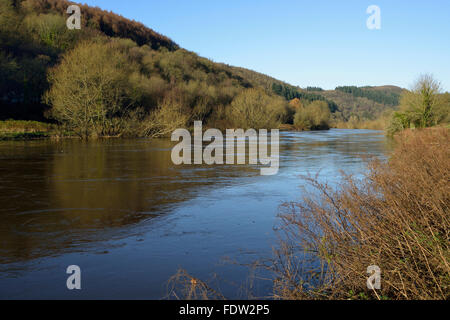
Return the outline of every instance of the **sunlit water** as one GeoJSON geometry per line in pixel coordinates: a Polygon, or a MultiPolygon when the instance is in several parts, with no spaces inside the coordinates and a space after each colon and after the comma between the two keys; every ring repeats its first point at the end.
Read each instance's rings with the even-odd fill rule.
{"type": "MultiPolygon", "coordinates": [[[[280,170],[277,176],[260,176],[258,168],[245,165],[227,166],[176,166],[171,163],[170,152],[174,144],[168,140],[108,140],[85,143],[79,140],[11,142],[0,142],[0,299],[32,298],[45,299],[99,298],[128,299],[161,299],[167,294],[166,282],[181,267],[200,279],[209,280],[217,273],[216,283],[228,298],[246,298],[247,294],[241,287],[247,288],[249,269],[244,264],[270,257],[277,238],[275,230],[280,204],[286,201],[299,200],[304,196],[304,181],[298,176],[320,172],[320,179],[335,184],[340,181],[340,172],[363,174],[365,166],[361,156],[384,157],[387,153],[387,144],[382,132],[362,130],[331,130],[326,132],[282,133],[280,141],[280,170]],[[69,291],[66,287],[66,268],[70,265],[79,265],[82,271],[82,291],[69,291]]],[[[263,297],[271,293],[270,281],[257,281],[252,291],[253,295],[263,297]]]]}

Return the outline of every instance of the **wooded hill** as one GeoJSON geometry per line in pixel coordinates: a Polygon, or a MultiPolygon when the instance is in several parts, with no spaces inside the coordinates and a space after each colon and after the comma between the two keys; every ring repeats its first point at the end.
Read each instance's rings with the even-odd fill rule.
{"type": "Polygon", "coordinates": [[[352,116],[356,117],[360,120],[374,120],[395,109],[399,104],[401,95],[404,89],[394,86],[363,87],[349,86],[344,86],[342,87],[338,87],[334,90],[328,90],[316,91],[316,93],[334,102],[338,107],[338,113],[336,114],[336,118],[347,122],[352,116]]]}
{"type": "Polygon", "coordinates": [[[395,104],[397,89],[386,89],[345,87],[332,91],[313,91],[318,88],[302,89],[257,72],[210,61],[180,47],[170,39],[139,23],[110,12],[84,5],[80,5],[82,15],[81,30],[70,30],[66,27],[67,9],[71,2],[63,0],[0,0],[0,115],[0,119],[26,119],[50,121],[65,125],[68,129],[80,135],[119,135],[123,134],[153,136],[167,134],[175,126],[190,126],[194,120],[203,120],[207,125],[219,128],[237,126],[258,128],[262,127],[273,128],[283,123],[294,124],[296,112],[302,129],[327,128],[331,117],[346,119],[353,113],[369,119],[395,104]],[[290,103],[293,99],[302,103],[290,103]]]}

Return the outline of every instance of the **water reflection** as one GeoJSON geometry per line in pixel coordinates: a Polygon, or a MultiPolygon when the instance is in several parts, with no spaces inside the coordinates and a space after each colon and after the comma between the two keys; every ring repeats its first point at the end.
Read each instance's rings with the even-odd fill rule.
{"type": "Polygon", "coordinates": [[[173,143],[167,140],[112,140],[89,142],[71,140],[57,143],[49,141],[6,143],[0,145],[0,217],[2,222],[0,236],[1,250],[0,263],[8,263],[57,253],[78,244],[88,244],[93,241],[105,239],[104,230],[117,227],[126,228],[144,220],[166,213],[187,199],[195,197],[204,187],[229,183],[233,178],[256,174],[256,170],[246,166],[223,167],[219,171],[207,166],[191,167],[177,167],[172,164],[170,154],[173,143]]]}

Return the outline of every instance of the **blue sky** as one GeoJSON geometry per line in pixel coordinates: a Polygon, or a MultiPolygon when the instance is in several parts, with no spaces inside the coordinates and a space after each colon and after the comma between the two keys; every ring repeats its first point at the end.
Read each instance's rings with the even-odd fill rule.
{"type": "Polygon", "coordinates": [[[267,74],[300,87],[315,86],[331,89],[339,85],[377,85],[392,84],[408,88],[421,73],[431,73],[441,82],[444,89],[450,92],[450,1],[446,0],[340,0],[293,1],[289,0],[157,0],[84,0],[87,4],[97,6],[143,23],[156,31],[169,37],[183,47],[215,61],[243,67],[267,74]],[[369,5],[378,5],[381,10],[381,30],[369,30],[366,26],[367,15],[366,10],[369,5]]]}

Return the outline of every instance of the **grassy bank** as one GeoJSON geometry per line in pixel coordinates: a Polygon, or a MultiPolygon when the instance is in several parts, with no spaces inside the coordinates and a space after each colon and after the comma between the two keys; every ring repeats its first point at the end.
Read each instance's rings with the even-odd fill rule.
{"type": "Polygon", "coordinates": [[[47,138],[53,136],[57,134],[55,126],[51,124],[40,122],[34,121],[12,120],[7,120],[5,121],[0,121],[0,140],[22,140],[43,138],[47,138]]]}
{"type": "MultiPolygon", "coordinates": [[[[61,126],[58,125],[35,121],[15,120],[8,120],[4,121],[0,121],[0,141],[11,140],[24,140],[48,138],[79,138],[81,137],[74,132],[70,132],[66,130],[61,126]]],[[[170,119],[166,119],[168,124],[170,121],[170,125],[166,126],[163,134],[155,136],[167,136],[171,134],[171,132],[179,127],[185,127],[184,124],[177,123],[170,119]]],[[[301,131],[293,125],[285,124],[281,124],[278,129],[285,131],[301,131]]],[[[130,132],[126,137],[135,137],[148,136],[144,133],[138,132],[130,132]]],[[[104,136],[101,138],[109,138],[111,137],[104,136]]],[[[275,122],[274,127],[279,126],[275,122]]],[[[221,128],[224,130],[227,128],[221,128]]]]}

